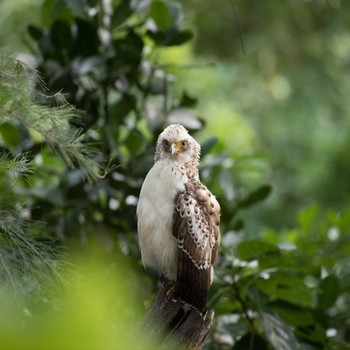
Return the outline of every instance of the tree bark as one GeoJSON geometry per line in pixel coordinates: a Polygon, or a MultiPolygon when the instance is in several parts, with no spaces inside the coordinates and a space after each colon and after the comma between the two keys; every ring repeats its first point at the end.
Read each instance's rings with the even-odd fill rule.
{"type": "Polygon", "coordinates": [[[190,305],[178,299],[174,301],[173,296],[173,289],[168,282],[161,285],[155,299],[146,316],[145,323],[145,331],[155,337],[162,340],[162,348],[167,349],[172,349],[181,346],[186,349],[191,350],[200,350],[209,334],[210,327],[213,321],[214,315],[214,311],[212,310],[201,313],[190,305]]]}

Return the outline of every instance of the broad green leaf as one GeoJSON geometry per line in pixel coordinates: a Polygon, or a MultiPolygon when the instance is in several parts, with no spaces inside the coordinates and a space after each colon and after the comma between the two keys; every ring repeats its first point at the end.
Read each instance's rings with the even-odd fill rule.
{"type": "Polygon", "coordinates": [[[339,282],[337,278],[333,275],[328,275],[327,277],[322,280],[321,281],[319,287],[318,304],[320,309],[324,310],[328,308],[334,304],[339,294],[340,290],[339,282]]]}
{"type": "Polygon", "coordinates": [[[263,311],[260,315],[261,320],[261,324],[264,330],[265,335],[274,349],[283,350],[295,350],[300,348],[299,344],[290,326],[285,323],[282,319],[275,314],[268,313],[263,311]]]}
{"type": "Polygon", "coordinates": [[[306,309],[298,307],[285,303],[280,303],[276,306],[274,305],[270,307],[278,314],[290,325],[294,327],[303,327],[313,325],[315,322],[312,312],[306,309]]]}
{"type": "Polygon", "coordinates": [[[272,189],[271,185],[266,185],[262,186],[256,190],[250,193],[249,193],[247,197],[239,201],[238,206],[241,207],[246,207],[250,206],[267,198],[270,193],[271,193],[272,189]]]}
{"type": "Polygon", "coordinates": [[[311,307],[313,306],[313,302],[312,289],[308,288],[304,283],[302,279],[297,277],[285,275],[281,272],[277,274],[273,274],[267,279],[260,279],[255,282],[256,286],[273,300],[282,300],[297,305],[311,307]]]}
{"type": "Polygon", "coordinates": [[[162,1],[155,0],[157,1],[152,1],[150,8],[150,15],[156,24],[159,30],[165,32],[171,29],[172,25],[172,19],[171,15],[170,10],[167,4],[162,1]]]}
{"type": "Polygon", "coordinates": [[[236,255],[239,259],[249,261],[249,260],[262,259],[267,256],[271,254],[279,254],[280,252],[278,247],[270,243],[260,240],[251,240],[243,241],[237,246],[236,251],[236,255]]]}

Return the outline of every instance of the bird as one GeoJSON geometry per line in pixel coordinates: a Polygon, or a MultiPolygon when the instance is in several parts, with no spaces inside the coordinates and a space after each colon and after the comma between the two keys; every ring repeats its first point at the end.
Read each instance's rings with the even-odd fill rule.
{"type": "Polygon", "coordinates": [[[139,244],[143,266],[154,267],[165,280],[173,283],[174,296],[202,313],[206,308],[209,288],[213,281],[214,265],[217,259],[220,240],[220,206],[216,198],[200,181],[198,168],[200,155],[200,145],[181,124],[170,124],[160,134],[156,143],[156,149],[153,166],[146,176],[142,185],[137,205],[137,225],[139,244]]]}

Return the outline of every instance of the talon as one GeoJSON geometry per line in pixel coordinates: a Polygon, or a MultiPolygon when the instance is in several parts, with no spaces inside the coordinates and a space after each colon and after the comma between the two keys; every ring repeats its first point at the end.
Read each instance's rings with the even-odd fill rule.
{"type": "Polygon", "coordinates": [[[166,293],[167,297],[169,297],[173,295],[175,290],[175,281],[168,281],[168,283],[170,286],[166,293]]]}

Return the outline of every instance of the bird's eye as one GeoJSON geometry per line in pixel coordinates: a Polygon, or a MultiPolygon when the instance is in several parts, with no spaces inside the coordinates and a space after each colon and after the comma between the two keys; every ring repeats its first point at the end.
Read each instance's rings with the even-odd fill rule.
{"type": "Polygon", "coordinates": [[[169,147],[169,142],[166,140],[164,140],[164,145],[165,147],[169,147]]]}
{"type": "Polygon", "coordinates": [[[182,141],[181,144],[182,148],[185,148],[187,146],[187,142],[186,141],[182,141]]]}

